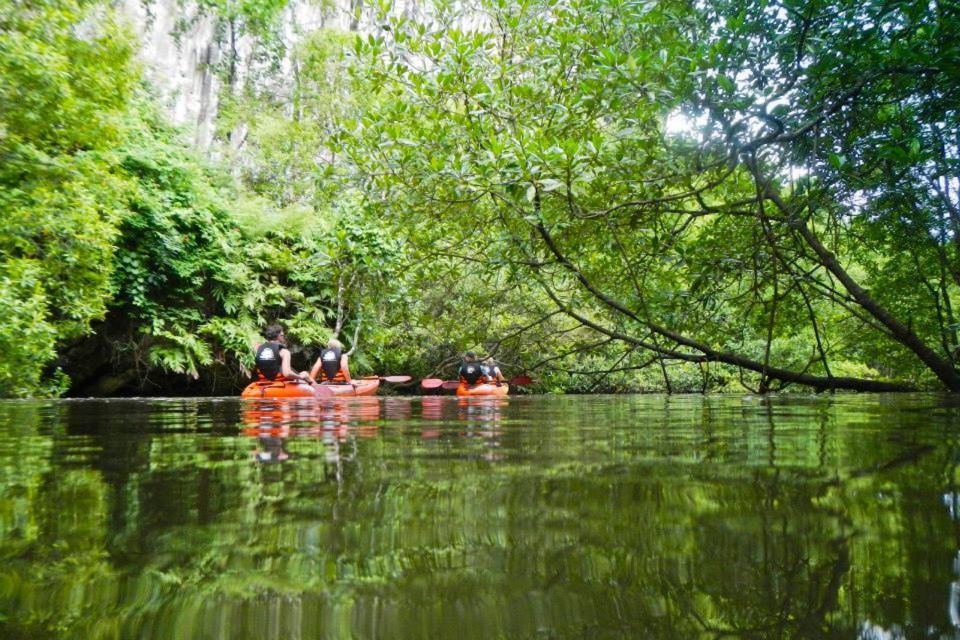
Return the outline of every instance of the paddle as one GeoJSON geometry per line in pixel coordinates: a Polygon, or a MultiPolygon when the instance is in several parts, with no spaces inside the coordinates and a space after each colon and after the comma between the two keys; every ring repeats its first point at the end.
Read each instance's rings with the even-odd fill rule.
{"type": "Polygon", "coordinates": [[[433,389],[442,388],[446,390],[456,390],[460,383],[452,380],[448,381],[440,379],[425,379],[421,381],[421,386],[425,389],[433,389]]]}
{"type": "Polygon", "coordinates": [[[459,381],[449,381],[433,378],[429,378],[421,381],[421,386],[425,389],[433,389],[442,388],[448,390],[456,389],[459,385],[459,381]]]}
{"type": "Polygon", "coordinates": [[[375,378],[385,382],[394,383],[403,383],[408,382],[413,378],[408,375],[379,376],[372,375],[370,376],[365,376],[366,379],[371,379],[375,378]]]}
{"type": "Polygon", "coordinates": [[[333,391],[327,386],[322,385],[320,384],[314,383],[310,385],[313,390],[316,397],[319,398],[331,398],[335,395],[333,391]]]}
{"type": "MultiPolygon", "coordinates": [[[[456,389],[459,385],[459,381],[445,381],[441,379],[431,378],[421,380],[421,386],[425,389],[433,389],[442,388],[448,390],[456,389]]],[[[514,377],[506,381],[509,384],[520,386],[534,384],[537,382],[529,376],[521,374],[514,377]]]]}

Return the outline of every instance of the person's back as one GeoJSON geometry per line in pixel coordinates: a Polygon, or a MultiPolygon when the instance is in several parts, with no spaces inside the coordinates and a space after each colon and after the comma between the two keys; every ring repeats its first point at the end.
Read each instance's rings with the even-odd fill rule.
{"type": "Polygon", "coordinates": [[[471,386],[486,382],[487,376],[484,372],[481,363],[477,361],[476,355],[472,352],[466,352],[459,371],[460,382],[471,386]]]}
{"type": "Polygon", "coordinates": [[[484,366],[486,370],[486,374],[491,381],[495,382],[499,387],[505,380],[501,371],[493,357],[489,357],[484,360],[484,366]]]}
{"type": "Polygon", "coordinates": [[[278,376],[281,376],[282,358],[281,354],[282,346],[278,341],[267,341],[258,346],[255,356],[255,370],[259,378],[270,380],[276,380],[278,376]]]}
{"type": "Polygon", "coordinates": [[[255,346],[255,372],[259,378],[272,381],[297,381],[312,382],[312,377],[303,374],[299,374],[291,369],[290,363],[291,355],[286,346],[285,333],[281,325],[274,324],[267,327],[263,332],[265,342],[255,346]]]}
{"type": "Polygon", "coordinates": [[[311,375],[322,383],[346,384],[352,380],[349,370],[347,354],[343,353],[341,343],[335,339],[330,339],[326,348],[322,350],[311,371],[311,375]]]}

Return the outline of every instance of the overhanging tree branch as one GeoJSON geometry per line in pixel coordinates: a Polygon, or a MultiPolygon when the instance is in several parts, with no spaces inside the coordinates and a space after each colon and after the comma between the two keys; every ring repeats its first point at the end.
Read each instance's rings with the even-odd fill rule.
{"type": "Polygon", "coordinates": [[[598,289],[573,263],[559,248],[542,222],[534,225],[548,248],[562,266],[570,273],[598,300],[611,309],[658,334],[692,350],[698,351],[701,355],[687,353],[658,346],[604,326],[571,309],[556,294],[542,279],[537,278],[547,294],[566,314],[584,324],[606,335],[653,352],[659,352],[669,358],[695,363],[715,361],[731,365],[779,380],[810,386],[818,390],[844,389],[866,391],[910,391],[910,386],[898,383],[843,377],[821,377],[769,366],[738,354],[715,349],[706,344],[670,330],[656,323],[645,321],[631,310],[598,289]]]}
{"type": "Polygon", "coordinates": [[[749,154],[744,157],[744,164],[754,176],[763,191],[764,196],[775,205],[788,220],[791,228],[795,230],[816,255],[820,263],[828,271],[839,281],[857,304],[889,331],[891,337],[914,353],[941,381],[950,391],[960,391],[960,377],[950,361],[942,357],[926,345],[920,337],[869,294],[841,265],[834,254],[825,247],[820,239],[783,198],[768,178],[764,176],[756,161],[749,154]]]}

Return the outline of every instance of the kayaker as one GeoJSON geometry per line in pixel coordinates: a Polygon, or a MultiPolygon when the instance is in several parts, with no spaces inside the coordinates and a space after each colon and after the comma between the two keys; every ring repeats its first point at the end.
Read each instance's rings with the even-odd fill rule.
{"type": "Polygon", "coordinates": [[[487,382],[488,378],[484,370],[475,353],[471,351],[464,352],[462,363],[459,372],[459,376],[460,382],[471,386],[487,382]]]}
{"type": "Polygon", "coordinates": [[[490,378],[499,386],[505,382],[505,379],[500,369],[497,365],[495,360],[492,356],[487,358],[483,361],[483,365],[486,369],[485,373],[490,378]]]}
{"type": "Polygon", "coordinates": [[[343,352],[342,345],[338,340],[333,338],[328,341],[326,349],[322,350],[310,373],[322,383],[343,384],[349,383],[352,379],[349,369],[347,354],[343,352]]]}
{"type": "Polygon", "coordinates": [[[291,368],[291,354],[286,345],[285,331],[280,324],[272,324],[265,328],[262,334],[266,341],[261,344],[255,346],[255,370],[259,378],[274,381],[296,381],[314,383],[313,376],[305,372],[299,373],[291,368]]]}

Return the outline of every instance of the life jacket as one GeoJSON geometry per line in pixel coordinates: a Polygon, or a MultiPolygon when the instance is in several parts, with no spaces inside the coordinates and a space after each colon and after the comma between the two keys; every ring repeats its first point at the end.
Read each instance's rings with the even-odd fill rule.
{"type": "Polygon", "coordinates": [[[485,382],[487,374],[485,373],[481,364],[477,362],[464,362],[461,366],[459,372],[460,381],[469,385],[475,385],[482,382],[485,382]]]}
{"type": "Polygon", "coordinates": [[[321,363],[320,378],[319,382],[324,382],[347,383],[346,378],[341,368],[341,350],[338,348],[328,348],[321,351],[320,357],[321,363]]]}
{"type": "Polygon", "coordinates": [[[284,347],[278,342],[270,342],[269,341],[260,345],[256,352],[255,359],[255,366],[256,372],[260,378],[270,380],[285,379],[281,374],[282,368],[281,349],[284,347]]]}
{"type": "Polygon", "coordinates": [[[488,365],[484,364],[483,367],[485,375],[487,375],[489,380],[498,384],[500,384],[498,374],[501,374],[498,366],[494,364],[492,365],[488,365]]]}

